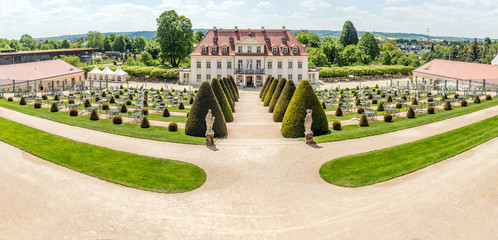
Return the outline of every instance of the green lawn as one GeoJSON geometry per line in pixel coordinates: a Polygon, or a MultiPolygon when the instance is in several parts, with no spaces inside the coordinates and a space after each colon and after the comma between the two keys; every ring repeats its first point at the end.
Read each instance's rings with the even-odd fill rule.
{"type": "Polygon", "coordinates": [[[326,163],[321,167],[319,172],[321,177],[326,181],[333,184],[346,187],[358,187],[377,183],[398,177],[415,171],[459,154],[494,138],[498,137],[498,115],[477,123],[435,136],[409,143],[385,149],[354,155],[339,158],[326,163]]]}
{"type": "Polygon", "coordinates": [[[101,118],[99,121],[90,121],[87,115],[83,116],[81,115],[77,117],[70,117],[68,112],[63,112],[53,113],[47,108],[36,109],[31,105],[20,106],[18,102],[8,102],[4,99],[0,99],[0,106],[16,111],[54,121],[70,125],[121,135],[133,137],[170,142],[192,144],[196,144],[201,145],[205,143],[205,139],[200,137],[195,137],[184,135],[184,129],[178,128],[178,132],[169,132],[167,128],[154,126],[147,129],[142,129],[139,124],[124,122],[120,125],[114,125],[111,120],[101,118]]]}
{"type": "Polygon", "coordinates": [[[149,157],[117,151],[101,147],[75,141],[51,134],[2,118],[0,118],[0,123],[2,127],[0,131],[0,140],[39,157],[54,163],[100,179],[134,188],[163,193],[179,193],[193,190],[201,186],[206,181],[206,173],[200,168],[192,164],[183,162],[149,157]]]}
{"type": "MultiPolygon", "coordinates": [[[[409,119],[405,117],[395,118],[393,123],[386,123],[382,121],[378,121],[370,122],[370,127],[360,127],[358,124],[343,126],[343,130],[339,131],[335,131],[331,129],[331,134],[313,137],[315,142],[320,143],[352,139],[381,134],[419,126],[447,119],[454,117],[463,115],[487,108],[498,105],[497,97],[494,97],[492,101],[481,100],[482,104],[474,104],[470,102],[468,107],[463,108],[455,104],[454,110],[448,111],[442,110],[440,106],[438,111],[437,109],[435,115],[429,115],[426,113],[417,113],[416,118],[414,119],[409,119]]],[[[358,119],[361,115],[356,115],[358,119]]],[[[303,142],[304,138],[302,138],[303,142]]]]}

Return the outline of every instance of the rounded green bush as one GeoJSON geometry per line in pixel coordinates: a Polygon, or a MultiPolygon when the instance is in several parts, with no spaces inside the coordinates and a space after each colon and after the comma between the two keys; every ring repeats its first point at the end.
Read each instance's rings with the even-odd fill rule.
{"type": "Polygon", "coordinates": [[[368,93],[368,99],[373,99],[373,95],[370,93],[368,93]]]}
{"type": "Polygon", "coordinates": [[[364,127],[370,126],[369,125],[369,123],[367,118],[365,114],[363,114],[360,119],[359,124],[359,126],[364,127]]]}
{"type": "Polygon", "coordinates": [[[457,93],[455,94],[454,95],[454,99],[457,99],[459,96],[459,94],[457,93]]]}
{"type": "Polygon", "coordinates": [[[223,113],[226,122],[232,122],[233,120],[233,112],[226,96],[221,85],[221,84],[217,78],[214,78],[211,82],[211,86],[214,93],[223,113]]]}
{"type": "Polygon", "coordinates": [[[132,104],[132,101],[130,100],[126,100],[125,104],[129,106],[133,105],[132,104]]]}
{"type": "Polygon", "coordinates": [[[304,123],[307,113],[307,109],[311,109],[313,122],[311,128],[315,136],[317,136],[329,133],[328,122],[324,111],[311,84],[306,80],[302,80],[298,86],[288,106],[283,119],[281,130],[282,136],[289,138],[304,137],[304,123]]]}
{"type": "Polygon", "coordinates": [[[7,101],[9,102],[13,102],[13,98],[12,97],[8,97],[7,101]]]}
{"type": "Polygon", "coordinates": [[[74,104],[75,103],[74,99],[69,99],[68,102],[68,104],[74,104]]]}
{"type": "Polygon", "coordinates": [[[384,111],[384,107],[383,103],[379,103],[377,107],[377,111],[383,112],[384,111]]]}
{"type": "Polygon", "coordinates": [[[333,130],[340,131],[338,130],[342,130],[342,125],[340,121],[334,121],[332,125],[333,125],[333,130]]]}
{"type": "Polygon", "coordinates": [[[435,114],[435,110],[434,107],[428,107],[427,112],[429,114],[435,114]]]}
{"type": "Polygon", "coordinates": [[[387,102],[392,102],[393,100],[391,96],[389,95],[387,99],[387,102]]]}
{"type": "Polygon", "coordinates": [[[283,78],[279,80],[276,88],[270,101],[269,108],[269,112],[272,113],[273,113],[274,110],[280,96],[286,84],[287,80],[284,78],[283,78]]]}
{"type": "Polygon", "coordinates": [[[365,110],[365,109],[360,107],[360,108],[357,109],[357,113],[360,114],[364,114],[365,110]]]}
{"type": "Polygon", "coordinates": [[[195,98],[194,102],[188,115],[186,124],[185,129],[185,134],[191,136],[205,137],[206,130],[206,123],[205,119],[209,109],[211,109],[213,117],[216,117],[213,125],[213,129],[215,133],[215,137],[222,137],[227,135],[227,128],[225,119],[222,110],[210,85],[208,82],[203,82],[200,86],[195,98]]]}
{"type": "Polygon", "coordinates": [[[462,100],[460,103],[462,107],[464,107],[468,106],[468,104],[466,100],[462,100]]]}
{"type": "Polygon", "coordinates": [[[55,95],[53,100],[56,101],[60,101],[59,95],[55,95]]]}
{"type": "Polygon", "coordinates": [[[271,85],[264,99],[264,107],[269,106],[271,100],[273,95],[274,94],[277,87],[280,81],[274,80],[271,85]]]}
{"type": "Polygon", "coordinates": [[[97,102],[101,100],[99,97],[96,97],[95,100],[95,102],[97,102]]]}
{"type": "Polygon", "coordinates": [[[427,101],[430,102],[434,102],[434,99],[432,98],[428,98],[427,101]]]}
{"type": "Polygon", "coordinates": [[[36,109],[40,109],[42,105],[40,102],[35,102],[34,105],[35,110],[36,109]]]}
{"type": "Polygon", "coordinates": [[[19,104],[22,105],[26,105],[26,101],[24,97],[21,97],[19,104]]]}
{"type": "Polygon", "coordinates": [[[178,131],[178,127],[177,123],[173,122],[171,122],[168,126],[168,131],[171,132],[176,132],[178,131]]]}
{"type": "Polygon", "coordinates": [[[291,80],[287,80],[287,81],[281,94],[280,95],[275,107],[273,111],[273,120],[276,122],[282,122],[289,103],[291,100],[293,96],[296,89],[294,82],[291,80]]]}
{"type": "Polygon", "coordinates": [[[96,109],[92,110],[90,117],[90,120],[93,121],[97,121],[99,120],[99,116],[96,110],[94,110],[96,109]]]}
{"type": "Polygon", "coordinates": [[[415,118],[415,112],[412,107],[409,107],[408,111],[407,112],[407,118],[415,118]]]}
{"type": "Polygon", "coordinates": [[[69,111],[69,115],[73,117],[78,116],[78,110],[74,109],[72,109],[69,111]]]}
{"type": "Polygon", "coordinates": [[[122,117],[120,116],[114,116],[113,119],[113,124],[118,125],[122,124],[122,117]]]}
{"type": "Polygon", "coordinates": [[[134,98],[133,99],[133,94],[130,94],[128,98],[129,100],[133,100],[134,98]]]}
{"type": "Polygon", "coordinates": [[[48,98],[48,96],[46,95],[42,95],[42,99],[45,100],[49,99],[48,98]]]}
{"type": "Polygon", "coordinates": [[[143,110],[142,108],[141,114],[145,116],[148,116],[149,114],[149,113],[148,109],[144,108],[143,110]]]}
{"type": "Polygon", "coordinates": [[[49,111],[54,112],[58,112],[59,110],[58,105],[55,103],[54,102],[51,106],[51,110],[49,111]]]}
{"type": "Polygon", "coordinates": [[[341,107],[340,106],[336,109],[335,116],[343,116],[343,113],[341,107]]]}
{"type": "Polygon", "coordinates": [[[385,122],[389,123],[393,121],[393,116],[390,114],[385,114],[384,117],[384,122],[385,122]]]}
{"type": "Polygon", "coordinates": [[[143,128],[150,128],[150,124],[147,117],[145,117],[147,116],[143,117],[143,119],[142,119],[140,127],[143,128]]]}
{"type": "Polygon", "coordinates": [[[170,113],[167,107],[165,107],[162,114],[163,117],[170,117],[170,113]]]}
{"type": "Polygon", "coordinates": [[[475,104],[480,104],[481,102],[479,96],[476,96],[473,101],[475,104]]]}
{"type": "Polygon", "coordinates": [[[102,104],[102,110],[106,111],[110,109],[109,105],[107,104],[102,104]]]}
{"type": "Polygon", "coordinates": [[[418,102],[416,98],[413,98],[411,104],[412,105],[418,105],[418,102]]]}
{"type": "Polygon", "coordinates": [[[397,109],[401,109],[403,105],[400,103],[396,103],[396,107],[397,109]]]}
{"type": "Polygon", "coordinates": [[[485,96],[485,99],[489,101],[490,100],[492,100],[491,94],[490,96],[489,94],[485,96]]]}
{"type": "Polygon", "coordinates": [[[370,102],[373,104],[377,104],[378,102],[378,100],[376,99],[374,99],[370,102]]]}
{"type": "Polygon", "coordinates": [[[358,97],[355,101],[355,105],[358,106],[360,106],[361,101],[358,97]]]}
{"type": "Polygon", "coordinates": [[[451,106],[450,102],[447,101],[444,105],[444,110],[452,110],[452,106],[451,106]]]}
{"type": "Polygon", "coordinates": [[[127,113],[128,112],[127,108],[125,104],[123,104],[120,108],[120,112],[123,113],[127,113]]]}

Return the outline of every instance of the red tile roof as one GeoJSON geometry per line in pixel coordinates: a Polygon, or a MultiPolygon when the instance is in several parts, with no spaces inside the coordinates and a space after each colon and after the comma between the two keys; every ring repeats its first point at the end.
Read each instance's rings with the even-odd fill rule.
{"type": "Polygon", "coordinates": [[[487,83],[498,84],[498,66],[496,66],[485,64],[462,62],[445,60],[435,59],[414,70],[413,73],[432,75],[436,77],[456,79],[457,80],[470,80],[478,82],[482,82],[485,78],[487,83]]]}
{"type": "MultiPolygon", "coordinates": [[[[265,29],[264,31],[261,29],[237,29],[239,30],[231,29],[210,29],[199,43],[195,46],[191,56],[213,55],[218,56],[228,55],[232,56],[237,55],[245,55],[236,53],[235,44],[240,41],[249,37],[250,37],[264,44],[264,52],[260,55],[267,56],[309,56],[304,47],[297,39],[290,30],[265,29]],[[228,54],[222,54],[221,47],[224,45],[228,46],[228,54]],[[280,49],[277,54],[272,54],[272,46],[275,45],[280,49]],[[219,47],[217,52],[213,54],[210,47],[214,45],[219,47]],[[287,45],[288,49],[288,54],[282,54],[282,47],[287,45]],[[206,46],[209,47],[206,54],[202,54],[202,46],[206,46]],[[298,46],[298,53],[294,54],[292,51],[292,46],[298,46]],[[285,42],[281,41],[284,36],[285,38],[285,42]],[[233,37],[233,41],[230,41],[230,37],[233,37]],[[265,41],[267,37],[269,41],[265,41]],[[217,41],[214,40],[216,36],[217,41]]],[[[255,49],[253,49],[253,55],[255,55],[255,49]]]]}
{"type": "Polygon", "coordinates": [[[39,80],[72,74],[83,73],[84,71],[64,61],[59,59],[60,60],[52,60],[26,63],[5,65],[0,65],[0,80],[3,82],[8,80],[12,81],[13,80],[19,81],[34,80],[39,80]]]}

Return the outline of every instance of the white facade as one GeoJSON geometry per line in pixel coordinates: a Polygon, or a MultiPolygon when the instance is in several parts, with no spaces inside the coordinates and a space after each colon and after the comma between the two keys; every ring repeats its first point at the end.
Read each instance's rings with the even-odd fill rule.
{"type": "Polygon", "coordinates": [[[497,65],[498,67],[498,55],[495,56],[495,57],[491,62],[492,65],[497,65]]]}

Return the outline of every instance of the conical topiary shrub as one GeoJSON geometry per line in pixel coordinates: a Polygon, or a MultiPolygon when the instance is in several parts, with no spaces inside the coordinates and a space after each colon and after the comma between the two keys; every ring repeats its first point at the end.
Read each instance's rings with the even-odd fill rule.
{"type": "Polygon", "coordinates": [[[304,130],[305,132],[304,124],[307,113],[307,109],[311,109],[313,122],[311,128],[315,136],[317,136],[329,133],[328,123],[327,118],[314,90],[310,83],[306,80],[302,80],[298,86],[288,106],[282,122],[281,132],[283,136],[289,138],[304,137],[304,130]]]}
{"type": "Polygon", "coordinates": [[[231,91],[229,91],[226,85],[223,81],[219,81],[222,88],[229,103],[233,113],[235,109],[235,101],[233,99],[233,95],[232,97],[231,91]]]}
{"type": "Polygon", "coordinates": [[[55,103],[54,102],[51,106],[51,110],[49,111],[54,112],[58,112],[59,110],[58,105],[55,103]]]}
{"type": "Polygon", "coordinates": [[[393,101],[391,96],[389,95],[387,99],[387,102],[392,102],[393,101]]]}
{"type": "Polygon", "coordinates": [[[222,137],[227,135],[227,128],[224,116],[222,112],[221,108],[211,87],[208,82],[203,82],[200,87],[188,116],[187,121],[185,128],[185,134],[192,136],[204,137],[206,132],[206,123],[205,119],[209,109],[211,108],[212,114],[215,118],[213,129],[215,133],[215,137],[222,137]]]}
{"type": "Polygon", "coordinates": [[[261,99],[261,102],[264,102],[265,98],[270,87],[273,82],[274,81],[276,80],[272,77],[272,79],[271,77],[263,92],[263,95],[261,99]]]}
{"type": "Polygon", "coordinates": [[[378,104],[377,109],[378,112],[383,112],[384,110],[384,106],[382,102],[378,104]]]}
{"type": "Polygon", "coordinates": [[[230,90],[231,95],[233,98],[234,102],[238,102],[238,98],[236,93],[235,90],[231,84],[230,86],[229,80],[227,78],[223,78],[221,81],[224,83],[228,90],[229,92],[230,90]]]}
{"type": "Polygon", "coordinates": [[[452,110],[452,107],[449,101],[446,101],[444,105],[444,110],[452,110]]]}
{"type": "Polygon", "coordinates": [[[127,108],[125,104],[123,104],[120,109],[120,112],[123,113],[127,113],[128,112],[127,108]]]}
{"type": "Polygon", "coordinates": [[[271,77],[269,76],[268,76],[265,81],[260,91],[259,96],[260,99],[263,98],[263,94],[265,90],[266,87],[271,80],[270,81],[271,77]]]}
{"type": "Polygon", "coordinates": [[[180,102],[179,107],[180,110],[184,110],[185,108],[184,104],[182,103],[184,102],[180,102]]]}
{"type": "Polygon", "coordinates": [[[271,99],[274,93],[279,82],[280,81],[274,80],[271,85],[266,95],[264,100],[264,104],[262,105],[266,106],[264,107],[269,106],[271,99]]]}
{"type": "Polygon", "coordinates": [[[418,105],[418,102],[416,98],[413,98],[411,104],[412,105],[418,105]]]}
{"type": "Polygon", "coordinates": [[[239,98],[239,94],[237,86],[232,76],[228,76],[227,78],[228,82],[231,86],[233,88],[234,92],[236,95],[237,99],[239,98]]]}
{"type": "Polygon", "coordinates": [[[407,112],[407,118],[415,118],[415,113],[412,107],[409,107],[409,108],[407,112]]]}
{"type": "Polygon", "coordinates": [[[477,104],[481,103],[479,96],[476,96],[473,101],[476,105],[477,104]]]}
{"type": "Polygon", "coordinates": [[[296,88],[294,83],[293,80],[287,80],[286,84],[281,94],[280,95],[273,112],[273,120],[276,122],[282,122],[283,119],[287,108],[290,101],[291,100],[296,88]]]}
{"type": "Polygon", "coordinates": [[[143,119],[142,119],[140,127],[143,128],[150,128],[150,124],[147,117],[145,117],[147,116],[143,117],[143,119]]]}
{"type": "Polygon", "coordinates": [[[170,113],[167,107],[165,107],[162,114],[163,117],[170,117],[170,113]]]}
{"type": "Polygon", "coordinates": [[[194,99],[192,98],[194,97],[190,97],[189,104],[193,104],[194,99]]]}
{"type": "Polygon", "coordinates": [[[342,110],[340,106],[338,106],[337,110],[336,108],[335,116],[343,116],[343,114],[342,110]]]}
{"type": "Polygon", "coordinates": [[[111,104],[114,104],[115,103],[115,99],[112,95],[109,100],[110,105],[111,104]]]}
{"type": "Polygon", "coordinates": [[[24,97],[21,97],[19,104],[22,105],[26,105],[26,101],[24,97]]]}
{"type": "Polygon", "coordinates": [[[84,103],[84,107],[86,108],[91,107],[91,103],[90,103],[89,99],[86,99],[84,103]]]}
{"type": "Polygon", "coordinates": [[[269,112],[272,113],[278,101],[278,99],[282,92],[287,82],[285,78],[281,78],[283,79],[280,79],[274,92],[269,105],[269,112]]]}
{"type": "Polygon", "coordinates": [[[90,120],[95,121],[99,120],[99,116],[96,110],[95,109],[93,110],[92,111],[90,116],[90,120]]]}
{"type": "Polygon", "coordinates": [[[359,124],[359,126],[364,127],[370,126],[369,125],[369,123],[367,118],[365,114],[363,114],[360,119],[359,124]]]}
{"type": "Polygon", "coordinates": [[[231,122],[233,121],[233,117],[232,110],[218,79],[214,78],[211,82],[211,86],[214,93],[217,99],[223,113],[226,122],[231,122]]]}

